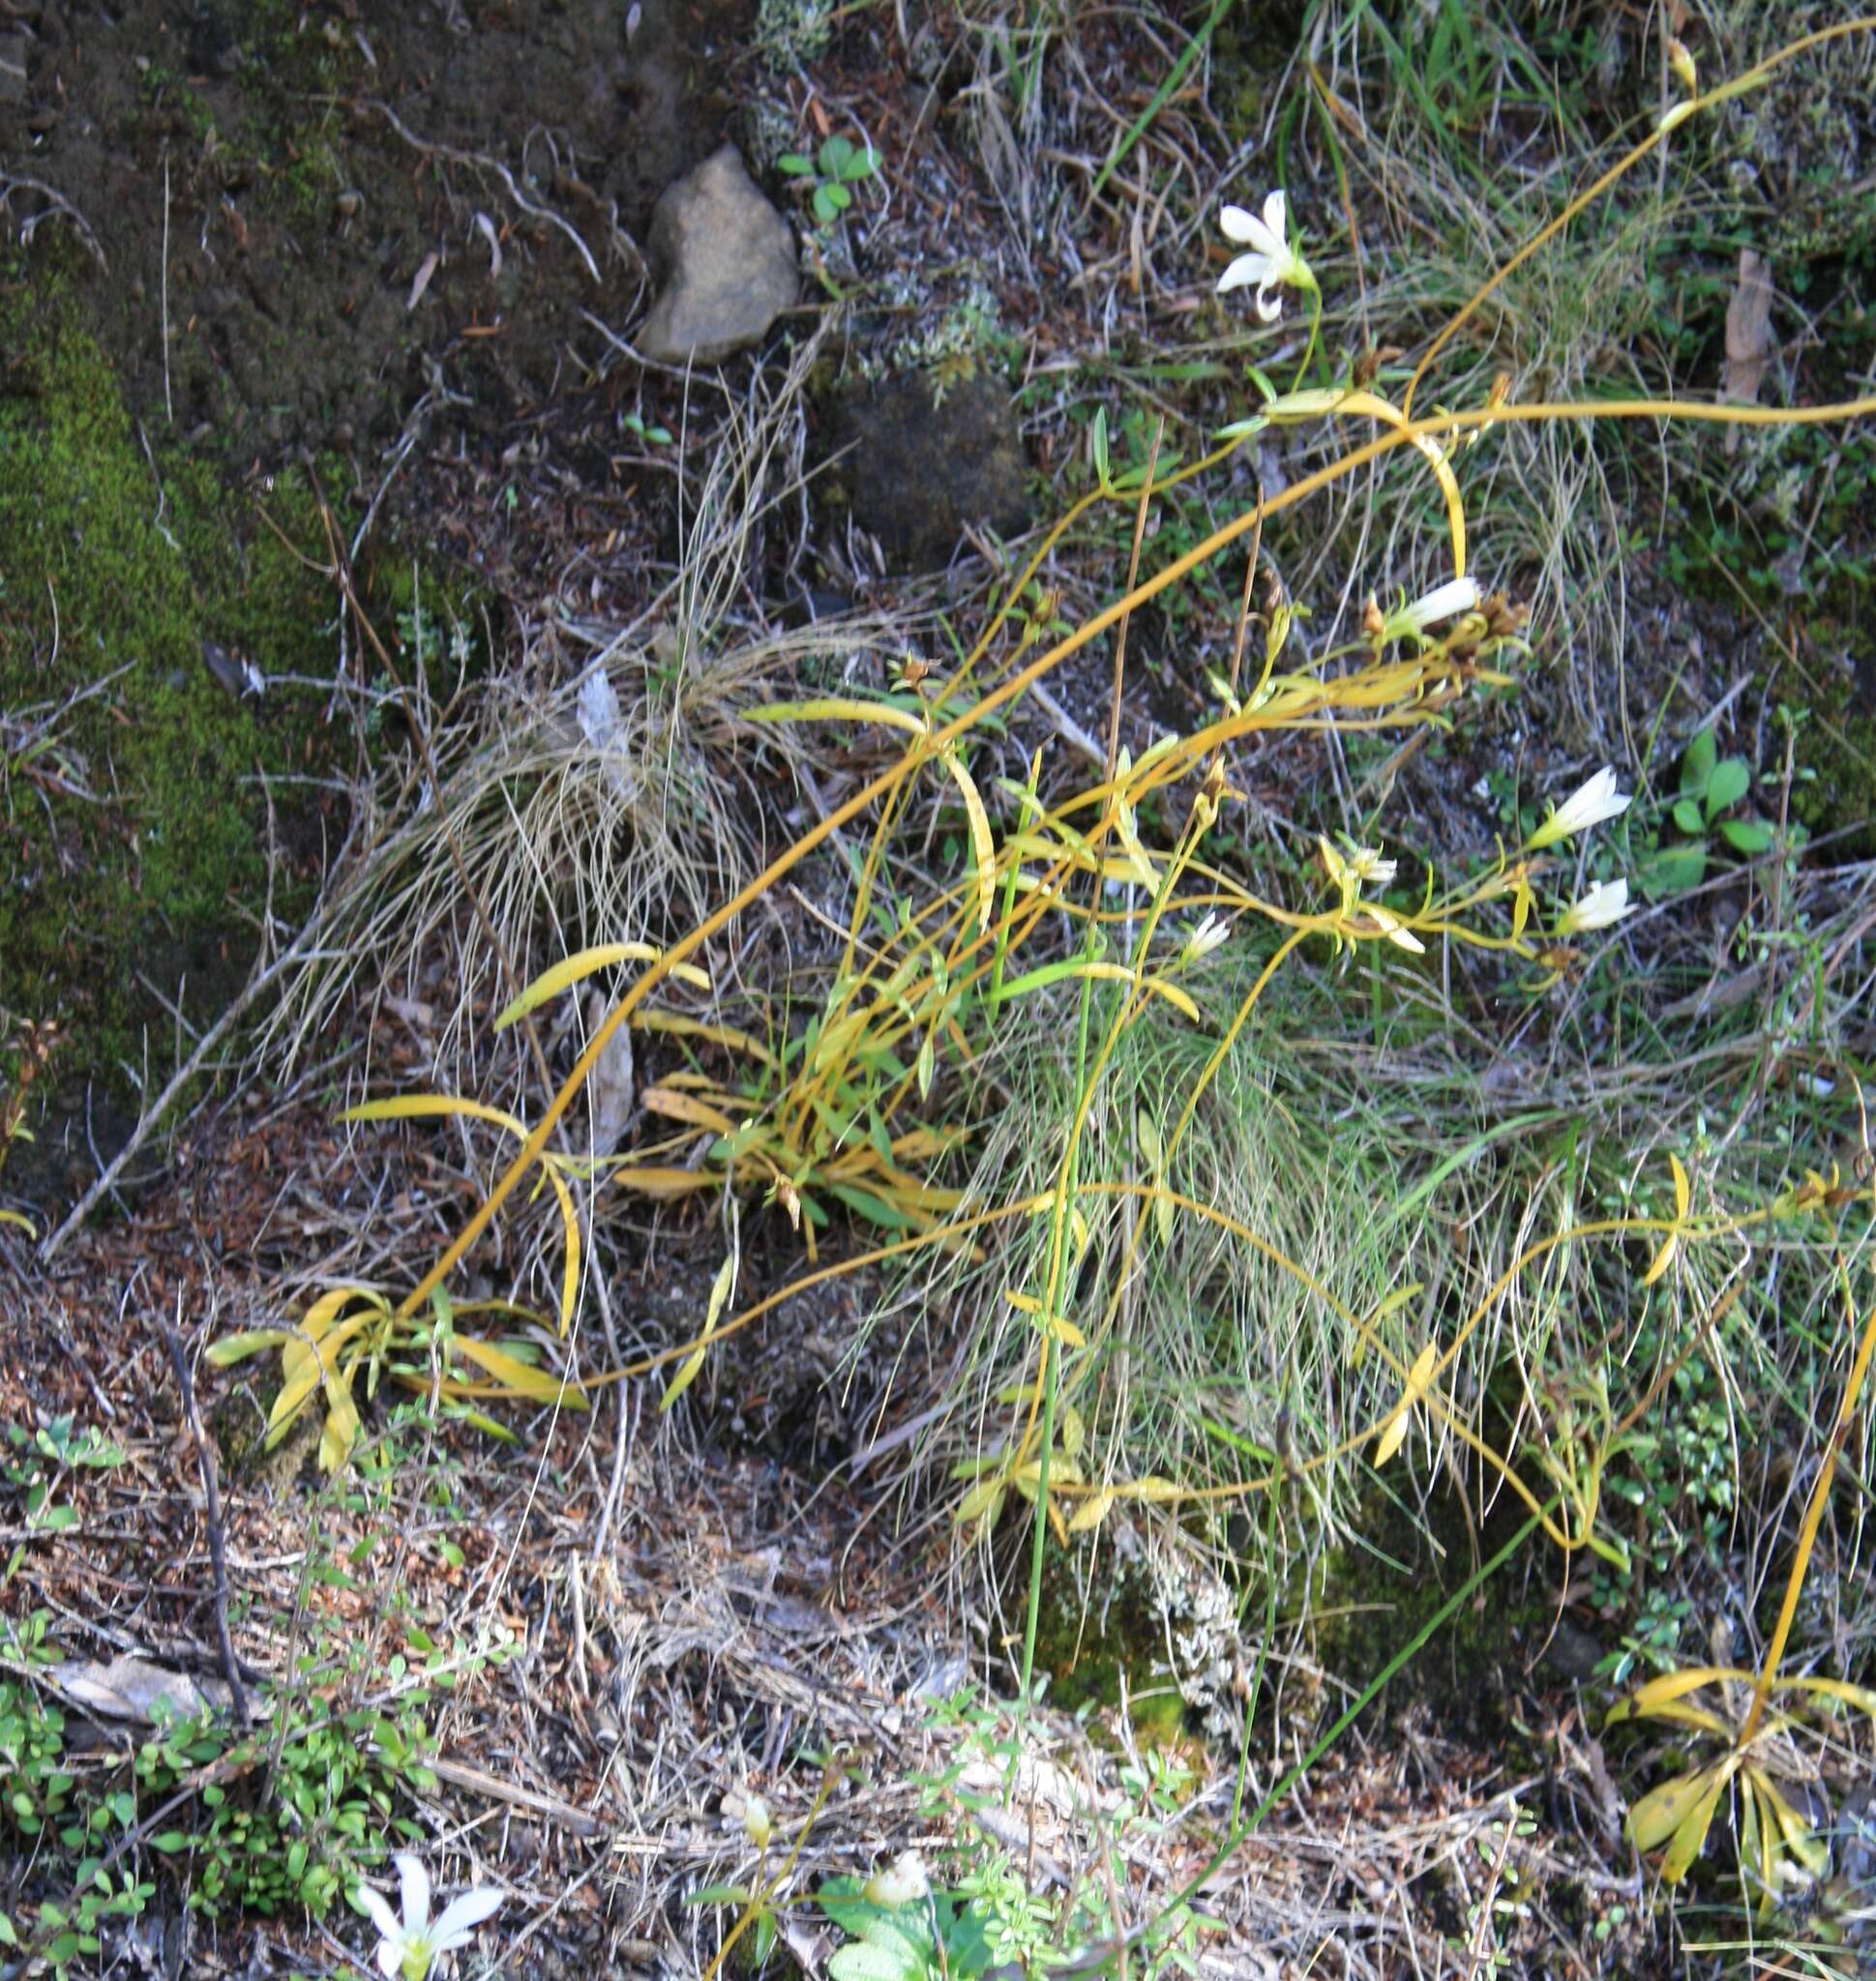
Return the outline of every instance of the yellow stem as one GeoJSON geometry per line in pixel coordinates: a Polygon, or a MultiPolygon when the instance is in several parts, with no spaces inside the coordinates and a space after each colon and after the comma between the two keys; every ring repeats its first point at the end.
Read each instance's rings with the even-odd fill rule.
{"type": "Polygon", "coordinates": [[[1738,1745],[1742,1749],[1750,1744],[1759,1728],[1781,1663],[1842,1447],[1845,1442],[1876,1344],[1876,1307],[1872,1312],[1846,1387],[1839,1414],[1819,1470],[1775,1630],[1738,1745]]]}
{"type": "MultiPolygon", "coordinates": [[[[1503,405],[1438,416],[1388,430],[1249,509],[1079,627],[926,741],[928,749],[952,741],[1023,694],[1138,607],[1178,583],[1197,568],[1264,521],[1423,437],[1436,438],[1499,423],[1521,424],[1572,419],[1688,419],[1705,424],[1752,427],[1822,425],[1876,415],[1876,398],[1789,410],[1647,399],[1503,405]]],[[[401,1318],[415,1314],[461,1261],[529,1170],[615,1034],[676,965],[690,960],[785,874],[897,785],[929,753],[921,748],[916,759],[904,760],[877,777],[827,814],[690,932],[674,942],[631,985],[595,1033],[530,1135],[482,1203],[400,1307],[401,1318]]]]}

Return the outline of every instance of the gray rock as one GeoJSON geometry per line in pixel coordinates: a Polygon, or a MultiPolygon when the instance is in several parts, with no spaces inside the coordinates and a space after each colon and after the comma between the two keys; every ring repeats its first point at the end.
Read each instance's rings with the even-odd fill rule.
{"type": "Polygon", "coordinates": [[[653,260],[665,273],[665,284],[636,339],[640,352],[656,362],[713,364],[759,340],[778,315],[795,303],[800,288],[793,243],[788,223],[753,183],[734,145],[726,144],[660,195],[648,238],[653,260]]]}
{"type": "Polygon", "coordinates": [[[969,526],[988,526],[1005,537],[1023,531],[1030,521],[1028,473],[1014,403],[1006,387],[985,372],[940,387],[924,371],[908,371],[840,397],[833,412],[831,442],[842,457],[834,470],[857,521],[875,535],[895,568],[915,571],[942,568],[969,526]]]}

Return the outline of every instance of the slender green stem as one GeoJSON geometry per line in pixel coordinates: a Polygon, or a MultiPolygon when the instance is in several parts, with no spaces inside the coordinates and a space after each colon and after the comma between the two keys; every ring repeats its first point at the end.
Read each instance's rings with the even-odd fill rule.
{"type": "Polygon", "coordinates": [[[1269,1650],[1275,1632],[1278,1581],[1276,1570],[1276,1524],[1282,1489],[1276,1488],[1267,1494],[1265,1570],[1267,1583],[1265,1620],[1244,1707],[1243,1729],[1229,1835],[1238,1836],[1248,1767],[1252,1730],[1269,1650]]]}
{"type": "MultiPolygon", "coordinates": [[[[1029,1580],[1019,1697],[1021,1710],[1027,1714],[1032,1706],[1031,1686],[1046,1549],[1050,1467],[1059,1373],[1059,1346],[1055,1330],[1054,1300],[1062,1281],[1061,1262],[1079,1173],[1079,1145],[1071,1147],[1052,1217],[1050,1268],[1046,1283],[1051,1294],[1044,1303],[1043,1407],[1029,1580]]],[[[1079,1005],[1074,1092],[1081,1096],[1085,1079],[1094,979],[1084,975],[1079,1005]]],[[[1098,930],[1090,920],[1085,941],[1086,959],[1091,961],[1098,930]]],[[[1070,1127],[1071,1138],[1076,1136],[1081,1116],[1079,1108],[1070,1127]]]]}

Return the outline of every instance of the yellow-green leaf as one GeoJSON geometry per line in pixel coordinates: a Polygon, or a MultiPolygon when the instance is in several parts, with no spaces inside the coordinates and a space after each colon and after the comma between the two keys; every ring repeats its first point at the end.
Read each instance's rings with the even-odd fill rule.
{"type": "Polygon", "coordinates": [[[1064,1405],[1058,1438],[1060,1449],[1072,1460],[1078,1460],[1085,1446],[1086,1433],[1084,1421],[1079,1410],[1072,1404],[1064,1405]]]}
{"type": "Polygon", "coordinates": [[[561,1211],[566,1239],[559,1318],[560,1333],[564,1336],[570,1328],[576,1305],[581,1270],[581,1235],[578,1216],[571,1191],[556,1170],[549,1167],[546,1173],[555,1193],[561,1211]]]}
{"type": "Polygon", "coordinates": [[[1795,1677],[1778,1680],[1773,1691],[1795,1690],[1807,1692],[1852,1705],[1876,1717],[1876,1691],[1839,1680],[1820,1677],[1795,1677]]]}
{"type": "Polygon", "coordinates": [[[984,1477],[961,1501],[954,1518],[957,1524],[968,1524],[981,1519],[992,1524],[1000,1511],[1006,1491],[1005,1475],[999,1472],[984,1477]]]}
{"type": "Polygon", "coordinates": [[[1731,1680],[1750,1684],[1755,1682],[1753,1674],[1735,1668],[1685,1668],[1651,1679],[1610,1711],[1605,1724],[1612,1725],[1630,1718],[1651,1716],[1664,1703],[1681,1698],[1707,1685],[1731,1680]]]}
{"type": "Polygon", "coordinates": [[[1670,1151],[1669,1158],[1673,1179],[1677,1220],[1685,1220],[1690,1202],[1690,1189],[1687,1174],[1678,1155],[1670,1151]]]}
{"type": "Polygon", "coordinates": [[[722,1110],[696,1095],[676,1090],[662,1084],[644,1090],[641,1096],[642,1104],[647,1110],[694,1126],[706,1128],[719,1135],[730,1136],[736,1132],[736,1123],[722,1110]]]}
{"type": "Polygon", "coordinates": [[[1116,1496],[1112,1490],[1103,1490],[1092,1494],[1084,1501],[1067,1523],[1067,1529],[1072,1534],[1091,1531],[1100,1525],[1113,1506],[1116,1496]]]}
{"type": "Polygon", "coordinates": [[[1423,1289],[1423,1283],[1412,1283],[1389,1293],[1378,1304],[1369,1316],[1369,1324],[1372,1328],[1412,1302],[1423,1289]]]}
{"type": "Polygon", "coordinates": [[[1709,1771],[1711,1782],[1706,1791],[1688,1812],[1672,1838],[1662,1862],[1662,1876],[1665,1882],[1672,1884],[1681,1882],[1702,1851],[1720,1794],[1739,1766],[1739,1757],[1732,1755],[1709,1771]]]}
{"type": "Polygon", "coordinates": [[[416,1094],[365,1103],[342,1111],[338,1118],[342,1121],[354,1121],[455,1117],[480,1119],[502,1127],[523,1142],[529,1132],[515,1115],[486,1104],[454,1096],[416,1094]]]}
{"type": "Polygon", "coordinates": [[[989,929],[994,913],[996,869],[994,845],[987,813],[974,782],[956,748],[947,748],[940,754],[945,768],[958,787],[964,804],[973,851],[978,906],[979,931],[989,929]]]}
{"type": "Polygon", "coordinates": [[[549,1405],[559,1404],[581,1410],[589,1408],[588,1401],[578,1385],[532,1365],[491,1344],[459,1334],[452,1343],[457,1352],[518,1396],[549,1405]]]}
{"type": "Polygon", "coordinates": [[[1413,1408],[1424,1396],[1430,1384],[1438,1359],[1437,1343],[1428,1343],[1418,1354],[1410,1372],[1402,1401],[1384,1427],[1379,1436],[1373,1463],[1378,1467],[1386,1463],[1400,1448],[1406,1437],[1413,1408]]]}
{"type": "Polygon", "coordinates": [[[353,1286],[342,1286],[324,1292],[309,1309],[302,1323],[302,1331],[313,1342],[321,1340],[331,1325],[347,1307],[359,1302],[369,1303],[380,1314],[389,1314],[389,1303],[374,1288],[353,1286]]]}
{"type": "Polygon", "coordinates": [[[275,1329],[261,1329],[235,1334],[211,1344],[204,1352],[207,1360],[218,1368],[229,1367],[257,1352],[282,1345],[296,1339],[290,1332],[275,1329]]]}
{"type": "Polygon", "coordinates": [[[668,1411],[692,1383],[702,1367],[720,1316],[733,1287],[737,1256],[733,1251],[726,1256],[714,1277],[706,1310],[705,1323],[701,1334],[668,1388],[660,1404],[661,1412],[668,1411]]]}
{"type": "Polygon", "coordinates": [[[319,1447],[319,1460],[322,1469],[330,1474],[339,1471],[348,1459],[362,1430],[356,1407],[351,1395],[350,1373],[328,1372],[323,1379],[328,1408],[319,1447]]]}
{"type": "Polygon", "coordinates": [[[1747,1776],[1763,1798],[1775,1822],[1777,1835],[1783,1846],[1812,1877],[1821,1876],[1829,1869],[1831,1850],[1763,1771],[1751,1768],[1747,1776]]]}
{"type": "Polygon", "coordinates": [[[37,1230],[33,1224],[25,1215],[14,1210],[0,1208],[0,1224],[9,1224],[16,1227],[25,1232],[29,1241],[37,1241],[37,1230]]]}
{"type": "Polygon", "coordinates": [[[723,1180],[720,1175],[707,1169],[693,1170],[670,1166],[624,1166],[612,1170],[613,1181],[622,1187],[655,1198],[673,1198],[701,1190],[720,1188],[723,1180]]]}
{"type": "Polygon", "coordinates": [[[300,1409],[337,1364],[337,1357],[344,1343],[370,1323],[374,1316],[370,1312],[349,1316],[334,1326],[318,1345],[316,1353],[296,1338],[287,1343],[283,1352],[283,1366],[287,1375],[271,1410],[266,1447],[269,1451],[279,1443],[300,1409]]]}
{"type": "Polygon", "coordinates": [[[1710,1768],[1673,1779],[1650,1791],[1630,1809],[1627,1827],[1632,1841],[1641,1851],[1653,1851],[1674,1835],[1712,1787],[1710,1768]]]}
{"type": "Polygon", "coordinates": [[[707,1351],[707,1343],[700,1342],[686,1358],[665,1392],[659,1406],[661,1413],[669,1411],[693,1382],[703,1365],[707,1351]]]}
{"type": "Polygon", "coordinates": [[[632,1020],[634,1027],[678,1037],[700,1038],[773,1067],[774,1055],[765,1045],[751,1034],[730,1026],[715,1024],[670,1012],[640,1010],[632,1020]]]}
{"type": "MultiPolygon", "coordinates": [[[[494,1029],[501,1030],[593,974],[625,961],[652,963],[661,961],[664,952],[645,942],[617,942],[590,947],[566,958],[532,981],[494,1020],[494,1029]]],[[[690,963],[673,964],[669,975],[708,992],[713,987],[707,972],[690,963]]]]}
{"type": "Polygon", "coordinates": [[[1679,1234],[1671,1233],[1663,1245],[1659,1248],[1641,1284],[1644,1288],[1653,1286],[1665,1275],[1676,1255],[1679,1234]]]}
{"type": "Polygon", "coordinates": [[[1648,1718],[1692,1727],[1724,1741],[1731,1741],[1735,1730],[1717,1713],[1681,1701],[1661,1703],[1651,1709],[1648,1718]]]}
{"type": "Polygon", "coordinates": [[[926,720],[912,711],[887,702],[856,698],[823,697],[810,700],[765,704],[746,711],[746,719],[757,722],[779,723],[825,720],[840,720],[881,724],[920,735],[928,732],[926,720]]]}

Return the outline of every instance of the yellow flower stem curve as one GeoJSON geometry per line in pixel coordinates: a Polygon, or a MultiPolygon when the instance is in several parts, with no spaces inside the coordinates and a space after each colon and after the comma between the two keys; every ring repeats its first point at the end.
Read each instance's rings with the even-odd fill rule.
{"type": "Polygon", "coordinates": [[[1786,63],[1821,45],[1851,35],[1876,31],[1876,15],[1867,15],[1814,32],[1785,46],[1742,75],[1684,103],[1683,113],[1673,126],[1659,125],[1572,201],[1496,272],[1438,334],[1416,367],[1402,399],[1403,414],[1411,414],[1414,395],[1433,361],[1477,310],[1515,272],[1603,193],[1663,143],[1669,132],[1689,116],[1751,90],[1786,63]]]}
{"type": "Polygon", "coordinates": [[[1447,413],[1386,431],[1249,509],[1089,619],[928,739],[914,755],[877,776],[819,821],[689,933],[676,940],[630,986],[596,1031],[524,1143],[484,1200],[398,1309],[408,1319],[450,1275],[540,1157],[555,1128],[617,1032],[678,963],[687,962],[777,881],[900,783],[936,743],[949,742],[1014,700],[1141,606],[1155,598],[1264,521],[1422,437],[1437,438],[1501,422],[1533,424],[1558,420],[1688,419],[1704,424],[1754,427],[1831,424],[1876,414],[1876,397],[1816,407],[1785,409],[1685,403],[1650,399],[1597,402],[1541,402],[1447,413]]]}
{"type": "Polygon", "coordinates": [[[1773,1637],[1738,1741],[1741,1750],[1749,1745],[1759,1728],[1783,1657],[1824,1510],[1876,1345],[1876,1307],[1872,1311],[1845,1389],[1838,1416],[1818,1473],[1773,1637]]]}

